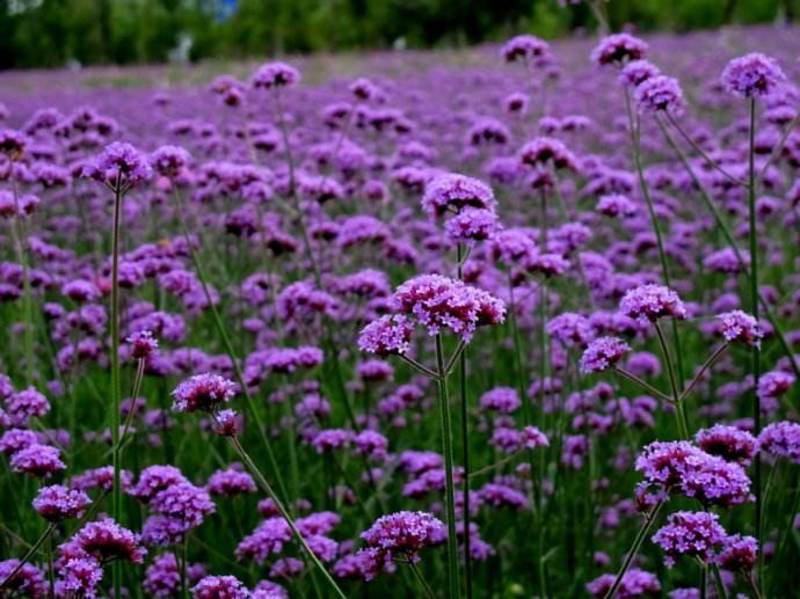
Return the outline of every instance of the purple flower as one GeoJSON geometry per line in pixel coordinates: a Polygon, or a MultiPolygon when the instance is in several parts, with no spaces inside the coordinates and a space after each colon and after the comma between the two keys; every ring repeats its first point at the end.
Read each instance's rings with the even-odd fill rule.
{"type": "Polygon", "coordinates": [[[414,558],[422,549],[439,543],[446,532],[444,524],[430,513],[420,512],[401,511],[378,518],[369,529],[362,533],[361,537],[369,546],[377,549],[385,555],[414,558]]]}
{"type": "Polygon", "coordinates": [[[402,315],[385,315],[365,326],[359,334],[358,343],[359,350],[384,356],[392,354],[405,354],[409,349],[413,327],[408,318],[402,315]]]}
{"type": "Polygon", "coordinates": [[[647,79],[635,88],[634,99],[640,111],[655,113],[661,111],[676,115],[683,112],[685,105],[681,88],[677,80],[663,75],[656,75],[647,79]]]}
{"type": "Polygon", "coordinates": [[[738,505],[753,500],[750,491],[750,481],[741,465],[727,462],[723,459],[709,454],[686,441],[654,442],[646,446],[636,460],[636,470],[643,473],[646,485],[655,487],[659,490],[669,493],[679,492],[685,496],[695,498],[705,504],[714,504],[724,506],[738,505]]]}
{"type": "Polygon", "coordinates": [[[142,330],[134,333],[127,338],[126,341],[130,347],[131,357],[138,360],[145,359],[155,353],[158,347],[158,342],[151,331],[147,330],[142,330]]]}
{"type": "Polygon", "coordinates": [[[719,554],[717,562],[722,568],[734,571],[747,572],[753,569],[758,559],[758,541],[753,537],[736,534],[728,537],[724,540],[722,549],[719,554]]]}
{"type": "Polygon", "coordinates": [[[633,319],[655,321],[662,317],[668,316],[679,319],[685,319],[688,314],[683,303],[676,293],[667,287],[655,284],[645,284],[629,290],[623,297],[620,303],[620,313],[633,319]]]}
{"type": "Polygon", "coordinates": [[[230,400],[236,393],[237,385],[231,381],[215,374],[206,373],[194,376],[180,383],[172,392],[173,398],[172,409],[179,412],[212,411],[230,400]]]}
{"type": "Polygon", "coordinates": [[[5,400],[5,410],[8,415],[16,425],[21,426],[26,424],[31,417],[40,418],[45,415],[50,411],[50,404],[44,395],[32,387],[15,393],[5,400]]]}
{"type": "Polygon", "coordinates": [[[693,557],[707,563],[714,561],[717,546],[723,543],[727,537],[725,530],[718,522],[719,518],[716,514],[705,512],[697,512],[679,511],[670,515],[667,524],[658,530],[652,537],[652,541],[660,546],[665,553],[665,563],[669,568],[675,565],[677,558],[684,556],[693,557]]]}
{"type": "Polygon", "coordinates": [[[619,77],[620,82],[624,85],[632,87],[636,87],[651,78],[660,75],[660,69],[647,60],[640,59],[629,62],[623,67],[619,77]]]}
{"type": "Polygon", "coordinates": [[[318,432],[311,441],[312,447],[320,454],[329,453],[335,450],[348,447],[353,438],[353,432],[345,429],[326,429],[318,432]]]}
{"type": "Polygon", "coordinates": [[[602,66],[611,64],[619,66],[631,61],[642,59],[645,55],[648,48],[647,43],[638,38],[626,33],[614,34],[604,37],[593,50],[591,54],[591,60],[598,65],[602,66]]]}
{"type": "Polygon", "coordinates": [[[27,447],[38,443],[39,439],[35,432],[27,429],[12,428],[5,431],[0,438],[0,452],[7,455],[11,455],[27,447]]]}
{"type": "Polygon", "coordinates": [[[252,77],[250,82],[253,88],[267,90],[293,86],[299,83],[301,77],[298,70],[283,62],[271,62],[263,65],[256,71],[252,77]]]}
{"type": "Polygon", "coordinates": [[[767,425],[761,432],[758,438],[759,450],[778,458],[782,458],[787,459],[797,464],[800,464],[800,423],[788,421],[782,421],[767,425]]]}
{"type": "Polygon", "coordinates": [[[144,503],[148,503],[161,491],[171,486],[182,483],[188,482],[185,477],[178,468],[170,465],[153,465],[142,470],[137,483],[129,493],[144,503]]]}
{"type": "Polygon", "coordinates": [[[580,360],[580,369],[582,373],[587,374],[605,371],[614,365],[631,349],[629,345],[622,340],[616,337],[601,337],[591,341],[586,349],[583,353],[580,360]]]}
{"type": "Polygon", "coordinates": [[[478,326],[499,324],[504,321],[506,310],[504,303],[487,292],[452,279],[438,275],[420,275],[403,283],[396,291],[392,299],[399,312],[412,315],[428,330],[429,335],[435,335],[446,329],[460,336],[466,341],[470,339],[478,326]]]}
{"type": "Polygon", "coordinates": [[[220,495],[230,497],[241,494],[254,493],[257,489],[255,483],[249,474],[233,468],[229,468],[225,470],[219,470],[213,473],[209,478],[206,487],[209,493],[213,496],[220,495]]]}
{"type": "Polygon", "coordinates": [[[600,213],[613,218],[621,216],[626,217],[634,216],[638,211],[637,205],[626,196],[619,194],[602,195],[596,206],[596,210],[600,213]]]}
{"type": "Polygon", "coordinates": [[[34,443],[18,451],[12,455],[10,462],[11,467],[14,472],[30,474],[30,475],[41,478],[48,478],[58,472],[65,470],[66,466],[60,458],[61,452],[56,448],[51,446],[34,443]]]}
{"type": "Polygon", "coordinates": [[[706,429],[700,429],[695,436],[695,441],[702,450],[709,454],[721,457],[727,461],[739,463],[744,466],[749,465],[758,448],[758,442],[750,433],[731,426],[718,424],[706,429]]]}
{"type": "Polygon", "coordinates": [[[521,60],[527,64],[531,63],[535,60],[548,55],[549,51],[549,45],[544,41],[532,35],[526,34],[514,36],[504,44],[501,49],[501,55],[506,62],[515,62],[521,60]]]}
{"type": "Polygon", "coordinates": [[[250,593],[244,584],[233,576],[227,575],[225,576],[208,576],[201,579],[191,590],[193,599],[250,599],[250,593]]]}
{"type": "Polygon", "coordinates": [[[588,319],[583,315],[571,312],[564,312],[549,321],[546,326],[546,332],[553,338],[557,340],[566,347],[573,348],[577,347],[579,348],[586,347],[588,343],[592,341],[594,337],[594,332],[588,319]]]}
{"type": "Polygon", "coordinates": [[[748,314],[740,310],[734,310],[717,316],[720,322],[720,331],[722,335],[727,342],[733,342],[737,341],[752,346],[759,347],[763,334],[755,318],[748,314]]]}
{"type": "Polygon", "coordinates": [[[574,171],[578,171],[578,161],[575,156],[560,140],[548,137],[539,137],[527,143],[519,150],[518,155],[521,164],[532,168],[547,167],[551,166],[556,169],[565,169],[574,171]]]}
{"type": "Polygon", "coordinates": [[[496,202],[491,188],[481,181],[467,176],[456,174],[444,174],[433,179],[426,186],[422,201],[422,207],[429,216],[433,217],[440,216],[448,212],[457,213],[468,207],[492,211],[493,213],[496,202]]]}
{"type": "Polygon", "coordinates": [[[85,171],[86,175],[103,182],[113,187],[118,187],[124,191],[132,186],[150,179],[152,175],[152,171],[145,156],[130,144],[122,142],[113,142],[107,146],[90,167],[85,171]]]}
{"type": "Polygon", "coordinates": [[[83,491],[71,489],[61,485],[51,485],[40,489],[32,504],[39,515],[51,522],[58,522],[65,519],[81,517],[91,502],[90,498],[83,491]]]}
{"type": "Polygon", "coordinates": [[[215,512],[216,508],[207,491],[188,482],[179,482],[169,486],[154,496],[149,503],[150,509],[159,514],[182,521],[190,528],[198,527],[204,520],[206,516],[215,512]]]}
{"type": "Polygon", "coordinates": [[[333,574],[340,578],[350,578],[361,579],[368,582],[372,580],[383,572],[389,572],[393,571],[397,568],[392,561],[391,555],[374,548],[367,548],[348,555],[344,556],[333,565],[332,570],[333,574]]]}
{"type": "Polygon", "coordinates": [[[510,414],[517,410],[521,404],[518,392],[514,388],[508,387],[497,387],[486,392],[481,396],[479,401],[481,409],[495,411],[505,414],[510,414]]]}
{"type": "Polygon", "coordinates": [[[160,175],[169,178],[175,178],[183,174],[191,162],[191,156],[184,148],[176,146],[164,145],[156,149],[150,156],[150,163],[153,168],[160,175]]]}
{"type": "Polygon", "coordinates": [[[291,540],[292,534],[288,524],[282,517],[271,517],[260,523],[253,532],[243,538],[235,550],[236,559],[241,560],[247,559],[261,565],[270,555],[280,553],[284,545],[291,540]]]}
{"type": "Polygon", "coordinates": [[[59,576],[56,582],[56,596],[61,597],[81,596],[90,599],[97,597],[97,588],[103,577],[103,570],[99,561],[92,556],[76,557],[67,560],[59,570],[59,576]]]}
{"type": "Polygon", "coordinates": [[[747,98],[763,98],[773,93],[779,85],[785,81],[785,75],[774,59],[760,53],[751,53],[729,61],[722,74],[722,81],[726,89],[732,94],[747,98]]]}
{"type": "Polygon", "coordinates": [[[112,518],[106,518],[85,524],[73,537],[73,542],[83,551],[103,561],[120,559],[139,564],[142,563],[147,552],[141,545],[139,536],[116,523],[112,518]]]}
{"type": "MultiPolygon", "coordinates": [[[[48,586],[44,575],[37,567],[29,563],[25,563],[19,570],[7,583],[3,588],[5,597],[5,591],[8,591],[8,597],[18,596],[21,597],[29,597],[33,599],[44,599],[48,593],[48,586]]],[[[11,559],[0,562],[0,581],[4,581],[19,566],[20,560],[16,559],[11,559]]]]}
{"type": "Polygon", "coordinates": [[[796,380],[793,374],[779,370],[775,370],[763,374],[760,379],[756,392],[759,398],[763,400],[774,399],[781,397],[793,386],[796,380]]]}
{"type": "Polygon", "coordinates": [[[238,435],[243,430],[243,420],[239,414],[234,410],[228,409],[223,409],[215,413],[213,418],[212,427],[215,434],[226,437],[232,437],[238,435]]]}
{"type": "Polygon", "coordinates": [[[450,239],[456,243],[478,241],[482,241],[492,238],[499,225],[497,216],[494,210],[475,208],[465,208],[456,215],[447,220],[445,224],[445,231],[450,239]]]}
{"type": "MultiPolygon", "coordinates": [[[[646,596],[660,597],[661,586],[656,576],[649,572],[636,568],[630,568],[623,577],[616,595],[617,599],[633,599],[646,596]]],[[[617,575],[608,573],[602,575],[586,584],[586,589],[593,597],[600,598],[605,597],[615,581],[617,575]]]]}

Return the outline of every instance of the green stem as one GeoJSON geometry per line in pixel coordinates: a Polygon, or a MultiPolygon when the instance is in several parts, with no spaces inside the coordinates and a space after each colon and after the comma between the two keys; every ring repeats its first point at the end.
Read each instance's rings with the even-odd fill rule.
{"type": "Polygon", "coordinates": [[[612,599],[618,591],[624,577],[633,561],[638,553],[645,538],[665,501],[661,500],[653,507],[639,530],[618,574],[613,584],[603,599],[612,599]]]}
{"type": "MultiPolygon", "coordinates": [[[[119,352],[120,322],[119,287],[119,264],[122,206],[123,197],[121,176],[118,175],[114,186],[114,201],[112,239],[112,257],[110,310],[111,394],[111,406],[112,459],[114,475],[112,498],[112,512],[115,521],[121,524],[122,498],[121,494],[120,427],[121,379],[119,352]]],[[[122,577],[121,564],[116,560],[112,566],[114,593],[115,599],[119,599],[121,595],[121,581],[122,577]]]]}
{"type": "MultiPolygon", "coordinates": [[[[749,102],[749,140],[748,163],[748,194],[750,257],[750,297],[753,316],[758,322],[759,316],[759,299],[758,282],[759,278],[758,263],[758,248],[755,177],[755,137],[756,103],[755,98],[751,98],[749,102]]],[[[760,374],[760,348],[755,343],[752,347],[753,401],[754,436],[758,436],[761,430],[761,420],[760,399],[757,392],[760,374]]],[[[754,464],[755,509],[754,520],[755,535],[760,547],[762,539],[761,502],[762,498],[761,479],[761,463],[760,454],[756,453],[754,464]]]]}
{"type": "Polygon", "coordinates": [[[408,559],[408,563],[415,577],[418,581],[422,587],[426,597],[429,599],[436,599],[436,595],[433,590],[420,571],[416,564],[412,560],[410,556],[408,559]]]}
{"type": "Polygon", "coordinates": [[[672,393],[679,433],[683,439],[689,439],[689,434],[688,427],[679,397],[679,393],[671,356],[666,341],[665,337],[661,329],[660,325],[657,321],[654,323],[662,354],[666,364],[672,393]]]}
{"type": "Polygon", "coordinates": [[[445,498],[448,530],[447,550],[448,556],[448,591],[450,599],[460,598],[460,590],[458,570],[458,554],[456,532],[453,469],[453,455],[452,432],[447,376],[445,369],[444,353],[441,333],[436,338],[436,357],[439,376],[438,381],[440,416],[440,421],[444,456],[445,460],[446,492],[445,498]]]}
{"type": "Polygon", "coordinates": [[[211,312],[213,320],[226,352],[233,365],[234,372],[251,414],[254,420],[263,444],[280,492],[287,501],[289,496],[274,452],[266,432],[265,424],[245,381],[239,360],[222,319],[216,306],[212,299],[206,275],[192,243],[184,215],[181,194],[176,192],[175,196],[179,215],[179,220],[191,259],[211,312]]]}
{"type": "Polygon", "coordinates": [[[242,446],[237,436],[229,437],[234,448],[253,475],[262,489],[273,501],[280,514],[284,518],[293,534],[311,561],[319,570],[335,594],[342,599],[346,599],[346,596],[319,559],[308,546],[305,540],[300,532],[297,528],[293,519],[262,473],[242,446]]]}
{"type": "Polygon", "coordinates": [[[36,553],[55,530],[56,526],[55,524],[49,524],[42,534],[23,557],[11,572],[0,583],[0,590],[3,589],[30,560],[36,553]]]}

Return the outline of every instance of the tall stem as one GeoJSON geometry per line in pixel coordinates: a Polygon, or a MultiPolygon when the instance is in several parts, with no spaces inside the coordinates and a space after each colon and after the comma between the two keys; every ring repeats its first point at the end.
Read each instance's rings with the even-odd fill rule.
{"type": "MultiPolygon", "coordinates": [[[[466,598],[472,599],[472,571],[471,548],[470,515],[470,499],[469,495],[470,485],[469,408],[467,394],[467,375],[466,346],[459,353],[459,383],[461,410],[462,458],[464,471],[462,519],[464,528],[463,541],[463,546],[466,598]]],[[[463,248],[460,242],[457,246],[457,272],[459,280],[463,279],[463,265],[462,260],[463,248]]]]}
{"type": "Polygon", "coordinates": [[[23,338],[25,361],[26,384],[32,385],[35,378],[35,364],[34,341],[32,291],[30,281],[30,266],[25,244],[24,229],[22,223],[22,212],[17,197],[16,184],[13,190],[17,214],[11,222],[11,230],[14,246],[16,250],[17,258],[23,271],[23,301],[24,327],[23,338]]]}
{"type": "MultiPolygon", "coordinates": [[[[119,286],[119,266],[120,238],[122,203],[123,198],[121,177],[117,176],[114,187],[114,201],[112,239],[112,258],[110,312],[111,392],[111,405],[112,458],[114,474],[112,501],[112,511],[115,521],[121,523],[121,470],[119,441],[120,437],[120,420],[121,380],[119,350],[120,325],[119,286]]],[[[112,566],[115,599],[119,599],[121,595],[121,564],[116,560],[112,566]]]]}
{"type": "Polygon", "coordinates": [[[342,599],[346,599],[346,596],[319,559],[309,547],[281,500],[275,493],[271,486],[249,455],[242,446],[237,436],[229,437],[234,448],[253,475],[264,492],[271,498],[279,512],[286,522],[295,537],[308,557],[319,570],[335,594],[342,599]]]}
{"type": "Polygon", "coordinates": [[[255,423],[264,446],[281,495],[287,500],[289,498],[274,451],[267,436],[264,422],[246,384],[238,357],[226,328],[211,295],[203,266],[194,248],[186,222],[180,193],[176,193],[175,197],[179,215],[179,220],[188,251],[211,312],[213,320],[226,352],[233,365],[235,375],[255,423]]]}
{"type": "MultiPolygon", "coordinates": [[[[758,282],[759,278],[758,263],[758,241],[757,232],[755,186],[756,179],[755,164],[755,137],[756,103],[755,97],[749,99],[749,138],[748,161],[748,194],[750,258],[750,291],[751,309],[754,317],[758,322],[759,316],[759,299],[758,282]]],[[[760,347],[755,343],[752,347],[753,403],[754,435],[758,436],[761,430],[761,418],[760,401],[757,390],[760,376],[760,347]]],[[[755,507],[754,522],[755,535],[761,547],[762,533],[761,504],[762,497],[761,480],[761,463],[760,454],[756,453],[754,464],[755,507]]]]}
{"type": "Polygon", "coordinates": [[[645,538],[655,519],[664,503],[662,499],[653,507],[639,530],[618,574],[613,584],[603,599],[612,599],[618,591],[624,577],[633,561],[638,553],[645,538]]]}
{"type": "Polygon", "coordinates": [[[15,567],[0,583],[0,591],[9,583],[24,566],[37,552],[55,530],[56,526],[55,524],[49,524],[48,526],[42,534],[23,557],[15,567]]]}
{"type": "Polygon", "coordinates": [[[674,370],[673,363],[663,332],[658,321],[654,323],[662,354],[666,364],[672,393],[679,433],[683,439],[688,439],[689,435],[688,427],[679,394],[677,382],[674,370]]]}
{"type": "Polygon", "coordinates": [[[460,590],[458,570],[458,554],[456,532],[453,472],[453,452],[451,419],[446,371],[442,338],[440,334],[436,336],[436,357],[439,376],[438,383],[441,432],[445,462],[446,488],[446,508],[448,532],[448,594],[451,599],[460,597],[460,590]]]}

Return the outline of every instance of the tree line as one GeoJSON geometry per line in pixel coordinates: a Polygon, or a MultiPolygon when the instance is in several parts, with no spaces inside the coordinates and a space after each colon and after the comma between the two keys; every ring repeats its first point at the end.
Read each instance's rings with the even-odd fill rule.
{"type": "MultiPolygon", "coordinates": [[[[401,41],[408,47],[454,46],[501,39],[513,33],[528,31],[550,39],[579,28],[592,29],[596,24],[586,3],[560,7],[558,0],[0,0],[0,68],[57,67],[73,62],[82,64],[115,63],[119,64],[165,62],[184,39],[189,59],[259,56],[330,50],[389,48],[401,41]]],[[[716,27],[730,23],[760,23],[794,18],[800,0],[673,0],[662,2],[635,0],[611,0],[605,5],[613,29],[630,22],[642,29],[685,30],[716,27]]]]}

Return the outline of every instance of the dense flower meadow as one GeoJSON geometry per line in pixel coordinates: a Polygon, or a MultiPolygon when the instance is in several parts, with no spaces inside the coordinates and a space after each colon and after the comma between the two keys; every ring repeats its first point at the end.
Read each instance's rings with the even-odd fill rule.
{"type": "Polygon", "coordinates": [[[402,55],[375,55],[354,76],[304,84],[301,63],[268,62],[245,75],[220,75],[204,86],[86,91],[61,87],[42,94],[18,85],[0,103],[0,597],[258,599],[296,597],[667,597],[674,599],[795,596],[800,585],[800,428],[796,380],[800,372],[800,250],[800,31],[756,27],[680,37],[619,35],[550,44],[527,34],[469,54],[469,60],[403,65],[402,55]]]}

